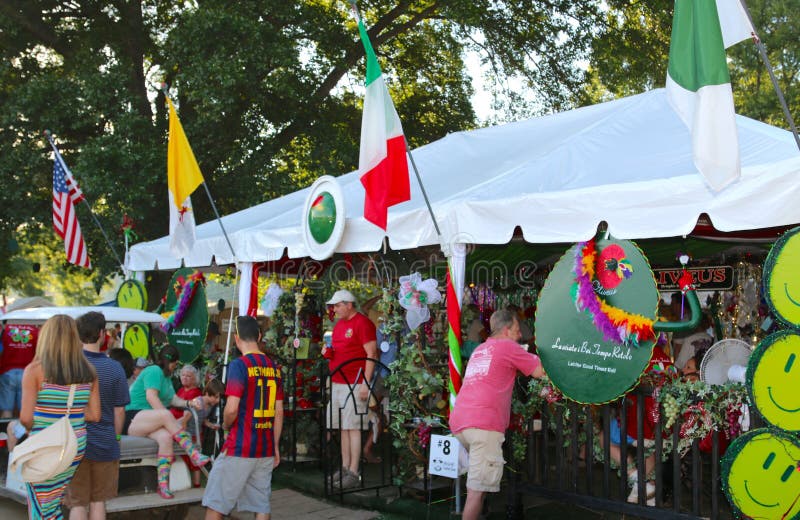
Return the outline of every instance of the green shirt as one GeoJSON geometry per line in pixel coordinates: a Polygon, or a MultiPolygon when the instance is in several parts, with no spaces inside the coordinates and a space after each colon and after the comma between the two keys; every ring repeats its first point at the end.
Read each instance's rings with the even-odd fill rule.
{"type": "Polygon", "coordinates": [[[126,410],[148,410],[153,408],[146,398],[146,390],[150,389],[154,389],[158,390],[160,400],[164,406],[168,408],[175,394],[174,388],[170,379],[164,376],[162,368],[156,365],[152,365],[145,368],[136,379],[130,389],[130,404],[126,405],[126,410]]]}

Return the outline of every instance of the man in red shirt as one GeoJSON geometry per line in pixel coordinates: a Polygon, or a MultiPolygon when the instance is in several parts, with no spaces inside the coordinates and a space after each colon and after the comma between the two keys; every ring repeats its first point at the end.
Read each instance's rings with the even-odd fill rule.
{"type": "Polygon", "coordinates": [[[280,372],[271,359],[259,350],[260,330],[254,317],[240,315],[237,319],[235,342],[242,355],[230,363],[228,368],[226,393],[227,399],[223,414],[223,429],[229,432],[209,475],[202,503],[207,508],[205,520],[220,519],[234,510],[254,512],[257,520],[269,520],[271,511],[270,501],[272,471],[280,462],[279,444],[283,423],[283,389],[280,372]]]}
{"type": "Polygon", "coordinates": [[[3,349],[0,358],[0,417],[9,418],[20,408],[22,374],[25,368],[33,359],[35,354],[39,328],[35,325],[19,324],[10,324],[5,326],[2,335],[2,341],[3,349]]]}
{"type": "Polygon", "coordinates": [[[469,452],[469,465],[467,481],[468,493],[462,517],[465,520],[476,520],[480,513],[485,492],[498,492],[504,464],[502,449],[504,434],[509,424],[512,392],[517,372],[538,377],[545,374],[538,356],[528,353],[518,342],[521,337],[519,322],[516,313],[501,308],[490,317],[491,336],[472,353],[465,374],[463,384],[449,419],[449,425],[452,432],[469,452]]]}
{"type": "Polygon", "coordinates": [[[326,304],[333,306],[337,321],[334,328],[330,347],[323,347],[322,354],[328,360],[331,374],[331,398],[327,414],[329,428],[341,429],[340,441],[342,468],[333,475],[333,485],[344,489],[357,486],[359,481],[359,466],[361,451],[361,430],[368,427],[368,405],[370,389],[367,383],[372,381],[375,363],[364,360],[352,361],[361,358],[378,359],[375,325],[367,317],[355,309],[355,297],[348,290],[338,290],[326,304]]]}

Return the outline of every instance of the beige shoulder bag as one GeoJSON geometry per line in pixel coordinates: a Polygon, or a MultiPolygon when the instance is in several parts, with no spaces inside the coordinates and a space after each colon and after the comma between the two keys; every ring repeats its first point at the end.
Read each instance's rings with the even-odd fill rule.
{"type": "Polygon", "coordinates": [[[44,482],[67,470],[72,463],[78,451],[78,441],[69,419],[71,408],[73,403],[76,385],[71,384],[66,414],[54,423],[42,430],[30,436],[26,440],[15,447],[11,454],[9,464],[10,470],[14,471],[19,468],[23,481],[30,483],[37,483],[44,482]]]}

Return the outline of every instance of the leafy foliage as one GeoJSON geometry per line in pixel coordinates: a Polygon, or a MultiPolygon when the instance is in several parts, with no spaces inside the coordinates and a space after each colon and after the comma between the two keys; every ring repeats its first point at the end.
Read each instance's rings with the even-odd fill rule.
{"type": "MultiPolygon", "coordinates": [[[[741,434],[740,418],[742,405],[750,404],[745,385],[734,383],[712,386],[700,381],[692,382],[680,378],[662,377],[654,387],[653,396],[659,404],[658,419],[662,424],[664,434],[662,455],[666,458],[671,454],[673,441],[672,432],[674,427],[679,429],[678,451],[682,456],[692,446],[693,442],[702,440],[713,431],[722,432],[728,440],[741,434]]],[[[509,439],[513,461],[521,464],[527,455],[527,438],[532,432],[532,419],[546,409],[550,419],[546,424],[555,433],[557,426],[556,421],[561,421],[562,431],[569,431],[573,404],[545,377],[539,379],[531,378],[524,387],[524,392],[516,388],[512,402],[512,414],[509,439]]],[[[600,423],[599,410],[592,410],[594,453],[595,460],[602,461],[604,452],[600,423]]],[[[586,406],[578,410],[580,424],[586,421],[586,406]]],[[[655,444],[645,442],[645,456],[655,451],[655,444]]],[[[582,426],[577,437],[581,444],[587,439],[582,426]]],[[[564,447],[569,446],[571,441],[569,435],[564,435],[564,447]]],[[[611,460],[612,467],[618,467],[618,462],[611,460]]],[[[614,402],[602,406],[615,406],[614,402]]],[[[655,381],[645,380],[649,384],[655,381]]]]}
{"type": "MultiPolygon", "coordinates": [[[[626,0],[608,0],[608,9],[594,39],[584,87],[574,100],[579,104],[588,104],[637,93],[665,85],[674,1],[670,0],[653,0],[646,2],[626,0]]],[[[747,3],[758,35],[764,43],[779,84],[795,121],[800,117],[800,44],[797,38],[800,21],[800,3],[789,0],[749,0],[747,3]]],[[[737,113],[781,127],[789,127],[756,46],[752,42],[744,41],[728,49],[729,66],[737,113]]]]}
{"type": "MultiPolygon", "coordinates": [[[[165,155],[167,120],[160,83],[165,80],[179,108],[181,120],[220,212],[230,213],[308,185],[322,173],[339,174],[356,169],[363,88],[363,51],[347,2],[275,2],[206,0],[189,2],[143,0],[107,2],[34,0],[0,4],[0,170],[5,184],[0,221],[0,247],[18,236],[22,225],[50,229],[51,154],[41,132],[50,129],[103,226],[121,252],[123,239],[117,231],[123,212],[133,217],[142,241],[167,234],[165,155]]],[[[478,124],[470,100],[472,84],[464,63],[467,51],[477,51],[488,66],[497,96],[512,92],[520,82],[540,93],[538,109],[561,108],[581,81],[574,61],[585,54],[598,1],[509,0],[499,3],[486,0],[372,0],[359,3],[412,147],[478,124]]],[[[78,209],[98,278],[119,269],[97,229],[90,225],[86,208],[78,209]]],[[[196,196],[193,203],[200,222],[214,216],[205,197],[196,196]]],[[[0,256],[0,288],[13,273],[9,250],[0,256]]],[[[524,112],[523,106],[506,106],[510,115],[524,112]]]]}
{"type": "MultiPolygon", "coordinates": [[[[389,391],[392,419],[389,425],[397,458],[393,474],[398,485],[417,478],[416,467],[426,465],[426,448],[432,425],[441,425],[446,404],[442,397],[445,388],[446,366],[434,364],[436,348],[427,341],[422,327],[416,331],[409,331],[405,325],[404,314],[395,297],[397,291],[384,288],[381,299],[375,304],[383,316],[382,329],[386,337],[395,337],[398,341],[398,357],[390,366],[391,372],[384,381],[389,391]]],[[[431,310],[434,315],[440,306],[435,304],[431,310]]]]}

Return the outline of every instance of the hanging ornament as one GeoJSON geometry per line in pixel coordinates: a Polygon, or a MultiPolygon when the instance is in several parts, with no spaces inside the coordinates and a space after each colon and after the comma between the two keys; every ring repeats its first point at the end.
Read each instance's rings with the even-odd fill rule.
{"type": "Polygon", "coordinates": [[[131,242],[135,239],[138,240],[138,236],[134,230],[134,220],[124,213],[120,230],[125,238],[127,242],[131,242]]]}
{"type": "Polygon", "coordinates": [[[416,272],[400,278],[399,304],[406,310],[406,322],[411,330],[415,330],[423,323],[427,322],[430,318],[430,313],[427,305],[441,302],[442,298],[437,289],[438,282],[434,279],[428,279],[423,281],[421,275],[416,272]]]}

